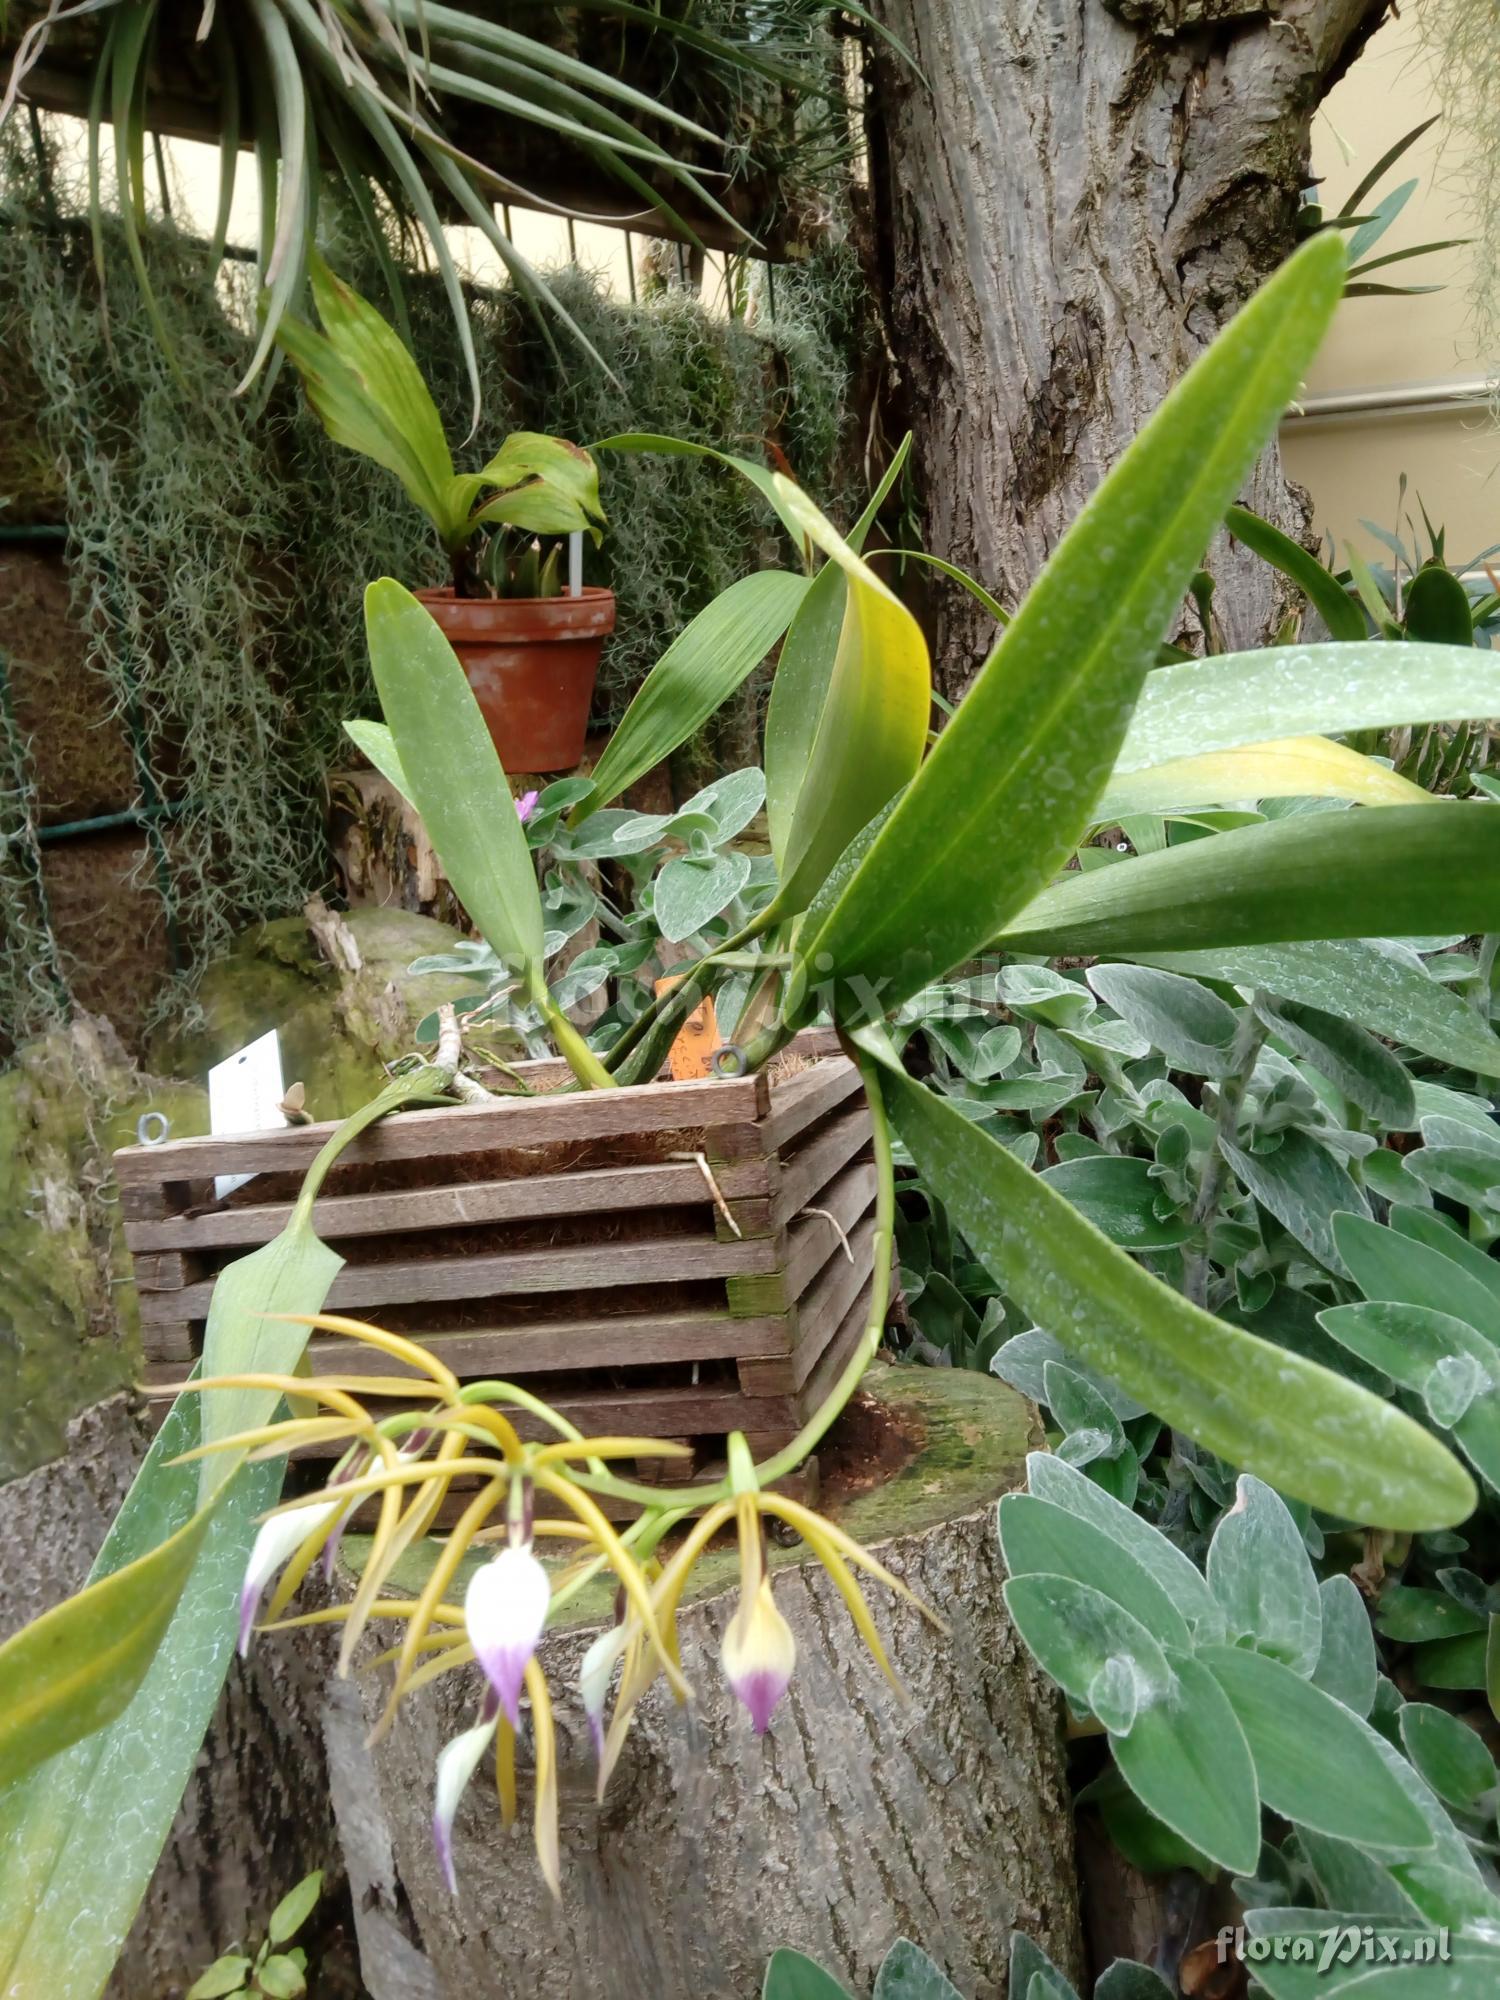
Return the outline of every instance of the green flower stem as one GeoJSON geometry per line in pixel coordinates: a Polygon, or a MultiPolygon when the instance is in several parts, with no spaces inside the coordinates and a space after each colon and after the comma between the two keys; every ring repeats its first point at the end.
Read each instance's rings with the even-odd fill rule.
{"type": "Polygon", "coordinates": [[[725,940],[721,946],[703,956],[677,986],[659,996],[624,1030],[604,1056],[605,1066],[613,1072],[657,1024],[659,1017],[670,1011],[675,1017],[680,1008],[684,1019],[703,998],[702,976],[718,967],[727,955],[735,955],[765,929],[771,915],[769,911],[763,912],[725,940]]]}
{"type": "Polygon", "coordinates": [[[891,1132],[881,1093],[876,1063],[861,1050],[851,1050],[863,1079],[872,1122],[877,1183],[873,1248],[872,1298],[865,1331],[855,1351],[828,1396],[790,1444],[755,1470],[762,1488],[790,1473],[816,1448],[846,1406],[879,1347],[883,1334],[890,1292],[890,1272],[894,1244],[895,1182],[891,1132]]]}
{"type": "Polygon", "coordinates": [[[558,1048],[580,1083],[590,1089],[617,1087],[617,1080],[553,1000],[550,992],[537,997],[537,1003],[558,1048]]]}

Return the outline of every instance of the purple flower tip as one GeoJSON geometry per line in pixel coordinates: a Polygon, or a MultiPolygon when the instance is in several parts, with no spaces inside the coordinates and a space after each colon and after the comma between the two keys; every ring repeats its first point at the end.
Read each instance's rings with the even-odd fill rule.
{"type": "Polygon", "coordinates": [[[524,825],[533,814],[539,799],[539,792],[534,789],[525,793],[515,801],[518,818],[524,825]]]}

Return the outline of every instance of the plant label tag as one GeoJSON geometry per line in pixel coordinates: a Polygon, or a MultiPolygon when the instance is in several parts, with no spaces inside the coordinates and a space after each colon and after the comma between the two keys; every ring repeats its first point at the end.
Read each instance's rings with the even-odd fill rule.
{"type": "MultiPolygon", "coordinates": [[[[234,1134],[278,1128],[288,1123],[280,1105],[285,1095],[277,1030],[272,1030],[210,1069],[207,1077],[212,1135],[234,1134]]],[[[221,1199],[255,1177],[251,1174],[216,1176],[215,1197],[221,1199]]]]}

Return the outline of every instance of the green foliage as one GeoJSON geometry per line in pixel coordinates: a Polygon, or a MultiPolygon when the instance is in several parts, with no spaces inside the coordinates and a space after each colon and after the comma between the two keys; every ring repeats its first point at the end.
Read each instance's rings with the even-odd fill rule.
{"type": "MultiPolygon", "coordinates": [[[[311,263],[311,290],[322,324],[321,333],[289,314],[276,335],[302,380],[309,402],[334,441],[371,459],[398,478],[411,501],[427,515],[453,565],[456,583],[474,595],[475,573],[482,561],[499,595],[557,595],[557,589],[516,588],[520,555],[504,555],[507,529],[528,537],[589,533],[599,541],[603,523],[596,466],[580,447],[536,433],[514,431],[477,473],[456,474],[441,417],[412,355],[397,331],[315,254],[311,263]],[[495,555],[475,558],[472,546],[488,527],[494,529],[495,555]]],[[[542,575],[556,568],[550,557],[542,575]]]]}
{"type": "MultiPolygon", "coordinates": [[[[323,832],[326,774],[340,762],[340,723],[373,705],[360,602],[366,580],[387,573],[414,587],[444,582],[442,551],[391,476],[330,443],[287,370],[259,408],[223,392],[247,357],[253,298],[243,266],[225,265],[219,294],[200,282],[201,245],[158,223],[141,238],[177,369],[169,369],[133,283],[119,227],[106,227],[107,325],[88,265],[85,188],[8,137],[0,149],[0,348],[54,486],[15,482],[8,439],[4,491],[16,513],[63,511],[76,622],[87,638],[86,671],[101,678],[167,809],[161,868],[146,847],[141,865],[164,883],[180,978],[160,991],[161,1014],[181,1012],[197,968],[222,954],[245,923],[295,910],[329,879],[323,832]]],[[[851,306],[859,282],[851,254],[829,251],[776,290],[776,310],[749,324],[714,319],[685,291],[636,305],[611,302],[584,272],[563,272],[557,285],[611,372],[564,367],[510,292],[470,299],[488,424],[586,439],[633,428],[776,442],[806,482],[829,495],[843,443],[851,306]]],[[[606,475],[611,534],[587,578],[615,588],[619,624],[603,660],[596,706],[602,719],[617,718],[653,664],[710,600],[766,560],[766,520],[731,476],[709,463],[618,457],[606,475]]],[[[0,767],[0,1016],[19,1040],[67,1011],[68,984],[26,861],[33,800],[19,738],[0,767]]],[[[433,280],[408,273],[405,302],[415,350],[450,435],[467,429],[468,379],[450,314],[433,280]]],[[[752,669],[743,693],[718,722],[707,760],[752,761],[755,714],[765,691],[752,669]]],[[[327,251],[364,291],[379,274],[335,206],[322,215],[327,251]]]]}
{"type": "MultiPolygon", "coordinates": [[[[1183,1850],[1246,1875],[1262,1860],[1263,1808],[1296,1823],[1299,1851],[1328,1884],[1344,1855],[1425,1914],[1495,1903],[1444,1811],[1379,1731],[1329,1691],[1364,1679],[1345,1604],[1322,1679],[1324,1595],[1307,1554],[1348,1524],[1451,1550],[1477,1494],[1447,1435],[1486,1478],[1490,1378],[1471,1346],[1437,1355],[1411,1408],[1366,1361],[1349,1368],[1319,1312],[1370,1286],[1364,1231],[1396,1188],[1429,1186],[1370,1127],[1381,1115],[1422,1120],[1429,1170],[1489,1201],[1488,1156],[1462,1076],[1393,1073],[1393,1062],[1304,992],[1251,991],[1132,961],[1161,950],[1128,885],[1192,863],[1209,885],[1188,941],[1204,943],[1246,903],[1257,947],[1347,924],[1339,899],[1368,914],[1373,853],[1390,875],[1384,911],[1468,927],[1496,907],[1492,805],[1224,812],[1131,817],[1137,859],[1089,849],[1116,933],[1092,976],[1021,965],[980,972],[956,963],[1009,920],[1009,939],[1036,937],[1028,905],[1091,822],[1158,643],[1224,506],[1281,412],[1336,298],[1342,255],[1329,237],[1309,244],[1186,377],[1064,544],[925,767],[907,740],[928,673],[914,622],[794,483],[752,467],[749,485],[843,574],[844,601],[802,669],[808,769],[800,785],[777,782],[786,842],[760,868],[733,844],[765,796],[758,771],[731,772],[670,816],[607,807],[579,816],[588,781],[565,781],[534,798],[524,836],[461,672],[407,593],[388,579],[371,587],[371,642],[391,739],[365,735],[421,806],[486,937],[469,948],[473,971],[534,1011],[587,1087],[654,1075],[678,1010],[747,971],[759,986],[734,1067],[762,1064],[823,1004],[857,1050],[872,1109],[878,1177],[870,1316],[864,1339],[795,1442],[752,1472],[742,1439],[729,1457],[756,1485],[778,1479],[820,1441],[881,1338],[894,1209],[893,1130],[919,1173],[929,1235],[965,1245],[940,1298],[977,1354],[1039,1382],[1059,1439],[1010,1557],[1009,1608],[1024,1639],[1111,1743],[1116,1777],[1183,1850]],[[648,931],[615,918],[601,976],[638,970],[660,937],[698,946],[672,996],[580,1035],[545,970],[588,904],[573,865],[610,854],[651,877],[648,931]],[[813,854],[806,919],[789,931],[787,876],[813,854]],[[901,1049],[921,1034],[932,1081],[907,1074],[901,1049]],[[1183,1546],[1145,1522],[1118,1529],[1138,1502],[1183,1546]],[[1278,1047],[1276,998],[1300,1003],[1278,1047]],[[983,1318],[969,1330],[962,1310],[983,1291],[983,1318]],[[830,800],[846,818],[824,842],[830,800]],[[546,851],[538,886],[526,848],[546,851]],[[1192,1559],[1211,1535],[1206,1576],[1192,1559]]],[[[1493,952],[1470,958],[1452,935],[1399,946],[1395,1004],[1490,1057],[1493,952]],[[1471,1016],[1466,1040],[1410,994],[1436,977],[1471,1016]]],[[[674,733],[701,707],[697,664],[686,649],[656,684],[674,733]]],[[[1441,1637],[1467,1649],[1440,1670],[1464,1674],[1491,1615],[1482,1583],[1441,1637]]],[[[882,1971],[876,1993],[920,1992],[928,1971],[909,1950],[882,1971]]],[[[1466,1284],[1406,1302],[1465,1319],[1477,1274],[1455,1258],[1466,1284]]],[[[1310,683],[1342,671],[1308,647],[1301,671],[1310,683]]],[[[296,1211],[302,1248],[323,1157],[296,1211]]],[[[236,1321],[251,1302],[233,1275],[226,1293],[236,1321]]]]}
{"type": "Polygon", "coordinates": [[[268,2000],[296,2000],[307,1991],[307,1954],[300,1946],[284,1952],[273,1948],[287,1945],[313,1914],[322,1892],[322,1871],[314,1871],[302,1879],[277,1905],[268,1922],[266,1936],[253,1958],[233,1949],[217,1958],[189,1988],[184,2000],[221,2000],[233,1994],[265,1995],[268,2000]]]}
{"type": "MultiPolygon", "coordinates": [[[[959,1992],[933,1960],[909,1939],[901,1938],[891,1946],[877,1973],[871,2000],[959,2000],[959,1992]]],[[[781,1948],[770,1959],[760,2000],[850,2000],[845,1988],[809,1958],[789,1948],[781,1948]]],[[[1077,2000],[1077,1993],[1038,1945],[1022,1933],[1012,1934],[1008,2000],[1077,2000]]],[[[1095,2000],[1167,2000],[1168,1988],[1150,1969],[1133,1961],[1115,1960],[1102,1974],[1094,1989],[1095,2000]]]]}
{"type": "MultiPolygon", "coordinates": [[[[825,177],[848,145],[847,114],[840,146],[834,48],[825,5],[765,7],[751,29],[730,8],[603,5],[604,31],[556,41],[457,7],[428,8],[419,0],[370,0],[361,10],[319,13],[295,0],[251,0],[234,23],[208,12],[199,25],[205,103],[220,135],[220,197],[215,239],[196,275],[211,285],[222,252],[243,138],[252,141],[265,210],[255,260],[261,327],[239,389],[256,381],[315,255],[315,220],[330,195],[354,207],[402,313],[405,299],[373,196],[392,206],[401,232],[424,230],[465,360],[476,418],[482,380],[461,282],[441,224],[455,210],[490,242],[519,293],[557,316],[596,366],[605,364],[563,302],[519,252],[495,211],[495,190],[508,191],[535,171],[517,144],[535,127],[567,177],[593,169],[697,241],[673,204],[680,201],[738,227],[712,188],[728,168],[773,164],[755,143],[758,126],[794,135],[779,197],[792,206],[797,159],[823,155],[825,177]],[[718,115],[707,125],[680,110],[683,74],[718,115]],[[486,115],[450,136],[454,116],[471,105],[486,115]],[[795,103],[805,89],[824,110],[798,120],[795,103]],[[498,158],[487,157],[496,134],[506,137],[498,158]]],[[[86,44],[70,51],[89,76],[89,224],[101,280],[107,206],[101,168],[107,118],[113,159],[115,205],[143,309],[172,359],[169,331],[141,240],[147,213],[147,80],[164,35],[159,0],[101,0],[86,44]]],[[[17,39],[0,115],[14,107],[28,70],[44,56],[55,22],[46,14],[17,39]]]]}

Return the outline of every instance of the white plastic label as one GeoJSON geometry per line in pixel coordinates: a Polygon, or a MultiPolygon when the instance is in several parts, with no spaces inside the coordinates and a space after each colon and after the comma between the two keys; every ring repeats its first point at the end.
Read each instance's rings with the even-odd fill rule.
{"type": "MultiPolygon", "coordinates": [[[[277,1031],[272,1030],[208,1071],[211,1132],[215,1135],[274,1129],[288,1123],[280,1105],[285,1095],[277,1031]]],[[[253,1178],[252,1174],[216,1176],[215,1195],[221,1199],[253,1178]]]]}

